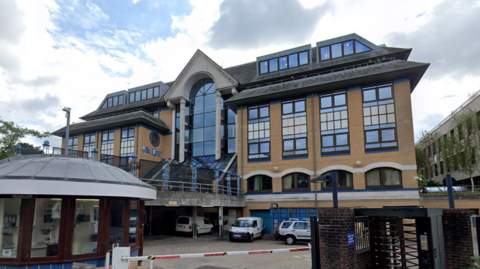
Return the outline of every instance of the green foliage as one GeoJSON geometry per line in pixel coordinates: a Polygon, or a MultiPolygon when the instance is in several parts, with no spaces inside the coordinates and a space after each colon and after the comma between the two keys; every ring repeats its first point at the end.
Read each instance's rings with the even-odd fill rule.
{"type": "Polygon", "coordinates": [[[0,119],[0,159],[2,159],[14,156],[14,152],[19,141],[23,138],[27,136],[32,136],[38,138],[44,138],[50,135],[48,132],[41,132],[27,128],[23,128],[17,125],[11,121],[4,121],[0,119]]]}
{"type": "Polygon", "coordinates": [[[432,180],[418,180],[418,184],[419,188],[433,186],[443,186],[440,182],[432,180]]]}
{"type": "Polygon", "coordinates": [[[471,257],[472,262],[468,267],[462,268],[465,269],[480,269],[480,256],[473,256],[475,257],[471,257]]]}

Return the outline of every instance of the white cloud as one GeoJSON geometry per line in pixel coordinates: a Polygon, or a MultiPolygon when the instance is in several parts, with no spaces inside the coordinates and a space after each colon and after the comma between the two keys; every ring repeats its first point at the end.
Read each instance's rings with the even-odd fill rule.
{"type": "MultiPolygon", "coordinates": [[[[113,27],[109,15],[91,0],[87,2],[88,14],[80,12],[71,19],[85,31],[82,36],[62,30],[54,21],[64,16],[61,9],[68,5],[73,12],[81,9],[76,2],[58,4],[53,0],[16,1],[23,16],[17,16],[17,25],[24,25],[23,31],[17,31],[18,36],[13,36],[14,44],[0,41],[0,113],[3,119],[23,122],[29,127],[44,131],[53,131],[65,125],[65,118],[61,108],[67,106],[72,107],[72,122],[78,121],[79,117],[96,109],[106,94],[160,80],[167,82],[175,79],[197,49],[201,49],[220,65],[227,67],[252,61],[258,56],[290,48],[291,40],[269,44],[253,49],[214,49],[208,45],[210,29],[220,17],[220,0],[211,1],[195,0],[190,1],[192,8],[190,13],[171,17],[171,35],[166,37],[148,36],[140,29],[120,29],[113,27]],[[33,99],[44,100],[48,96],[55,96],[59,100],[39,112],[22,111],[13,103],[33,99]],[[112,26],[102,32],[93,29],[103,25],[112,26]],[[36,126],[35,121],[42,123],[36,126]]],[[[396,2],[370,1],[345,1],[332,2],[333,7],[321,19],[309,39],[311,43],[355,32],[377,44],[385,43],[387,35],[392,32],[411,33],[431,21],[431,10],[442,1],[400,1],[396,2]]],[[[416,134],[428,127],[466,100],[469,93],[480,89],[480,78],[473,76],[456,79],[448,76],[440,79],[429,78],[428,71],[412,95],[412,104],[416,134]],[[443,97],[454,94],[449,98],[443,97]]],[[[300,0],[305,8],[313,8],[323,3],[322,1],[300,0]]],[[[413,54],[410,60],[423,62],[422,55],[413,54]]],[[[51,142],[59,145],[59,138],[50,138],[51,142]]],[[[409,44],[386,44],[390,46],[409,46],[409,44]]],[[[132,0],[133,5],[141,0],[132,0]]]]}

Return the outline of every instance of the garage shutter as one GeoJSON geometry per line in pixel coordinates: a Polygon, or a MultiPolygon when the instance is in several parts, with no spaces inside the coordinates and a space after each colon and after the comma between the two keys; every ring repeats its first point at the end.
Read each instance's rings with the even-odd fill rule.
{"type": "Polygon", "coordinates": [[[265,226],[265,234],[270,234],[270,225],[271,227],[270,218],[270,210],[251,210],[250,213],[252,217],[259,217],[263,219],[263,222],[265,226]]]}

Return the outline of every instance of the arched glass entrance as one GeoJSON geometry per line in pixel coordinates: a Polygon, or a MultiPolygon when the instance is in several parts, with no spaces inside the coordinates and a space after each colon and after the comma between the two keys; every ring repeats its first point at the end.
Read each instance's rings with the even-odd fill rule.
{"type": "Polygon", "coordinates": [[[206,78],[198,81],[193,87],[190,93],[190,110],[191,127],[188,138],[191,144],[192,157],[215,155],[215,143],[216,103],[215,86],[212,79],[206,78]]]}

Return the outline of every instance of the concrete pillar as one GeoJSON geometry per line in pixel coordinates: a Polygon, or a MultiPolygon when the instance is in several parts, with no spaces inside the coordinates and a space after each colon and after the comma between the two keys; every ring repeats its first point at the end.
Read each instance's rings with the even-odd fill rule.
{"type": "Polygon", "coordinates": [[[180,163],[184,162],[185,158],[185,107],[186,101],[183,99],[181,99],[180,104],[180,129],[179,148],[179,161],[180,163]]]}
{"type": "Polygon", "coordinates": [[[216,128],[215,147],[215,156],[216,160],[220,159],[221,157],[221,109],[222,111],[221,102],[221,93],[217,91],[216,94],[216,128]]]}
{"type": "Polygon", "coordinates": [[[176,136],[176,111],[174,107],[172,114],[172,129],[171,127],[172,134],[171,151],[171,159],[175,159],[175,154],[176,136]]]}
{"type": "Polygon", "coordinates": [[[197,206],[194,206],[193,209],[193,217],[192,232],[192,236],[193,238],[197,238],[197,225],[198,227],[197,222],[198,222],[197,218],[198,210],[197,206]]]}
{"type": "Polygon", "coordinates": [[[223,228],[224,230],[223,225],[224,221],[223,214],[223,206],[220,206],[219,209],[219,238],[223,239],[223,228]]]}

